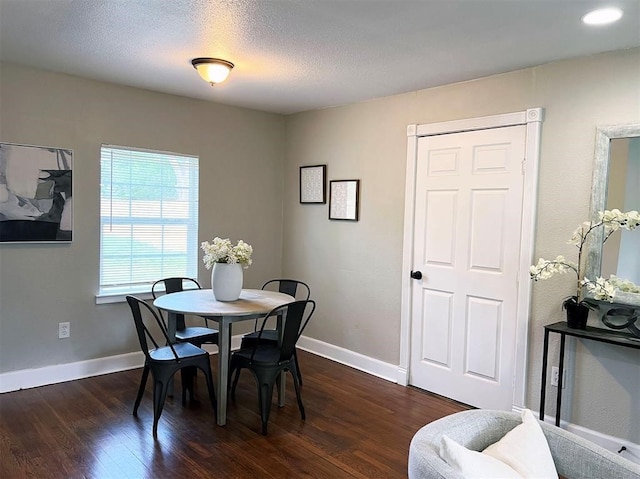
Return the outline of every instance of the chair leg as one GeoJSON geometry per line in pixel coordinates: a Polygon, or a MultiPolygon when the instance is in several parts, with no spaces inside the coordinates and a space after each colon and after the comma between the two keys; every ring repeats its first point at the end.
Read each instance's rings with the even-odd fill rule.
{"type": "Polygon", "coordinates": [[[195,393],[197,382],[197,374],[198,368],[194,366],[195,367],[189,368],[191,369],[190,380],[190,387],[189,391],[190,393],[189,400],[192,402],[197,401],[197,399],[195,393]]]}
{"type": "MultiPolygon", "coordinates": [[[[198,377],[197,372],[198,368],[196,366],[193,371],[193,382],[194,388],[198,383],[198,377]]],[[[203,343],[200,341],[196,341],[191,344],[193,344],[197,347],[202,349],[202,347],[203,343]]],[[[190,400],[194,400],[192,396],[190,400]]]]}
{"type": "Polygon", "coordinates": [[[235,401],[235,395],[236,387],[238,382],[241,369],[241,368],[237,367],[233,367],[230,372],[229,375],[230,381],[232,376],[233,378],[232,382],[230,382],[230,392],[231,399],[235,401]],[[235,376],[234,374],[235,371],[235,376]]]}
{"type": "Polygon", "coordinates": [[[215,414],[217,414],[217,406],[215,390],[213,382],[211,369],[209,365],[208,371],[207,369],[203,369],[204,374],[206,379],[210,400],[215,414]]]}
{"type": "Polygon", "coordinates": [[[182,405],[186,407],[186,401],[187,391],[189,394],[189,401],[192,402],[194,401],[194,377],[196,373],[196,368],[192,367],[185,367],[181,369],[182,389],[182,405]]]}
{"type": "Polygon", "coordinates": [[[265,435],[267,434],[267,425],[269,418],[272,399],[273,391],[273,382],[265,382],[259,385],[259,398],[261,415],[262,427],[262,434],[265,435]]]}
{"type": "MultiPolygon", "coordinates": [[[[301,399],[300,385],[298,381],[297,372],[295,371],[291,371],[298,405],[301,415],[301,417],[304,421],[306,418],[305,410],[301,399]]],[[[294,365],[294,370],[295,368],[295,363],[294,365]]]]}
{"type": "Polygon", "coordinates": [[[158,422],[163,410],[164,403],[168,389],[168,381],[163,382],[163,381],[154,380],[154,392],[153,396],[154,408],[154,413],[153,434],[155,438],[157,435],[157,428],[158,422]]]}
{"type": "Polygon", "coordinates": [[[276,382],[277,401],[279,406],[283,408],[284,405],[281,399],[281,381],[282,373],[277,375],[275,380],[276,382]]]}
{"type": "Polygon", "coordinates": [[[145,364],[142,374],[137,396],[135,402],[133,412],[133,416],[137,417],[137,412],[145,389],[148,376],[149,372],[149,367],[145,364]]]}
{"type": "Polygon", "coordinates": [[[296,374],[298,378],[299,382],[299,383],[302,387],[303,383],[302,376],[300,370],[297,354],[296,350],[294,348],[294,353],[293,355],[296,368],[296,374]]]}

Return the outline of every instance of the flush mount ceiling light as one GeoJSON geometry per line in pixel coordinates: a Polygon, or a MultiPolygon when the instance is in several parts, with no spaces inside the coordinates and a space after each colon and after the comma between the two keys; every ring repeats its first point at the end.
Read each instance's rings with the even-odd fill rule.
{"type": "Polygon", "coordinates": [[[621,18],[623,14],[622,10],[614,7],[609,7],[591,11],[582,17],[583,24],[592,25],[603,25],[615,22],[621,18]]]}
{"type": "Polygon", "coordinates": [[[223,82],[228,76],[231,70],[234,66],[234,64],[225,60],[214,58],[194,58],[191,62],[194,67],[198,72],[201,77],[212,85],[223,82]]]}

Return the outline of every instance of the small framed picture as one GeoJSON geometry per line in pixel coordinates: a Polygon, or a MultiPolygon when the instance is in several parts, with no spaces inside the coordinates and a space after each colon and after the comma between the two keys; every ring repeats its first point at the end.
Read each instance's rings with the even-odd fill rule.
{"type": "Polygon", "coordinates": [[[339,220],[358,221],[359,201],[359,184],[360,180],[331,180],[330,186],[329,220],[339,220]]]}
{"type": "Polygon", "coordinates": [[[311,166],[300,166],[300,204],[326,204],[326,165],[315,165],[311,166]]]}

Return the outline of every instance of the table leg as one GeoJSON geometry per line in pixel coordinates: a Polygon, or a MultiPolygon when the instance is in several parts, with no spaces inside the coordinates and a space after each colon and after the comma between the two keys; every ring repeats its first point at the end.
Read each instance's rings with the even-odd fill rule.
{"type": "Polygon", "coordinates": [[[230,345],[231,333],[231,325],[229,320],[223,317],[219,322],[219,335],[218,368],[217,403],[217,424],[221,426],[226,425],[226,420],[229,372],[230,345]]]}
{"type": "Polygon", "coordinates": [[[171,343],[175,343],[177,327],[177,320],[178,314],[171,312],[166,313],[168,317],[167,326],[167,331],[169,339],[171,343]]]}
{"type": "Polygon", "coordinates": [[[560,427],[561,405],[562,399],[563,379],[564,357],[566,335],[561,332],[561,341],[560,350],[559,367],[558,390],[557,394],[556,417],[555,426],[560,427]]]}
{"type": "Polygon", "coordinates": [[[548,352],[549,334],[549,330],[545,329],[544,336],[543,356],[542,369],[541,385],[540,408],[540,420],[544,421],[545,408],[546,388],[546,381],[548,361],[548,352]]]}

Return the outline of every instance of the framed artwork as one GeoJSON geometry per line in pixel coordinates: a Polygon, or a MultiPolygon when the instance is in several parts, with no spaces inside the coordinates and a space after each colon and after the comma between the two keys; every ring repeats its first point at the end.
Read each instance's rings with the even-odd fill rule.
{"type": "Polygon", "coordinates": [[[360,180],[331,180],[330,186],[329,220],[339,220],[358,221],[359,199],[359,184],[360,180]]]}
{"type": "Polygon", "coordinates": [[[322,204],[326,203],[326,165],[316,165],[312,166],[300,166],[300,204],[322,204]]]}
{"type": "Polygon", "coordinates": [[[72,150],[68,149],[32,146],[6,143],[0,143],[0,243],[23,242],[71,242],[73,231],[72,159],[73,155],[72,150]]]}

